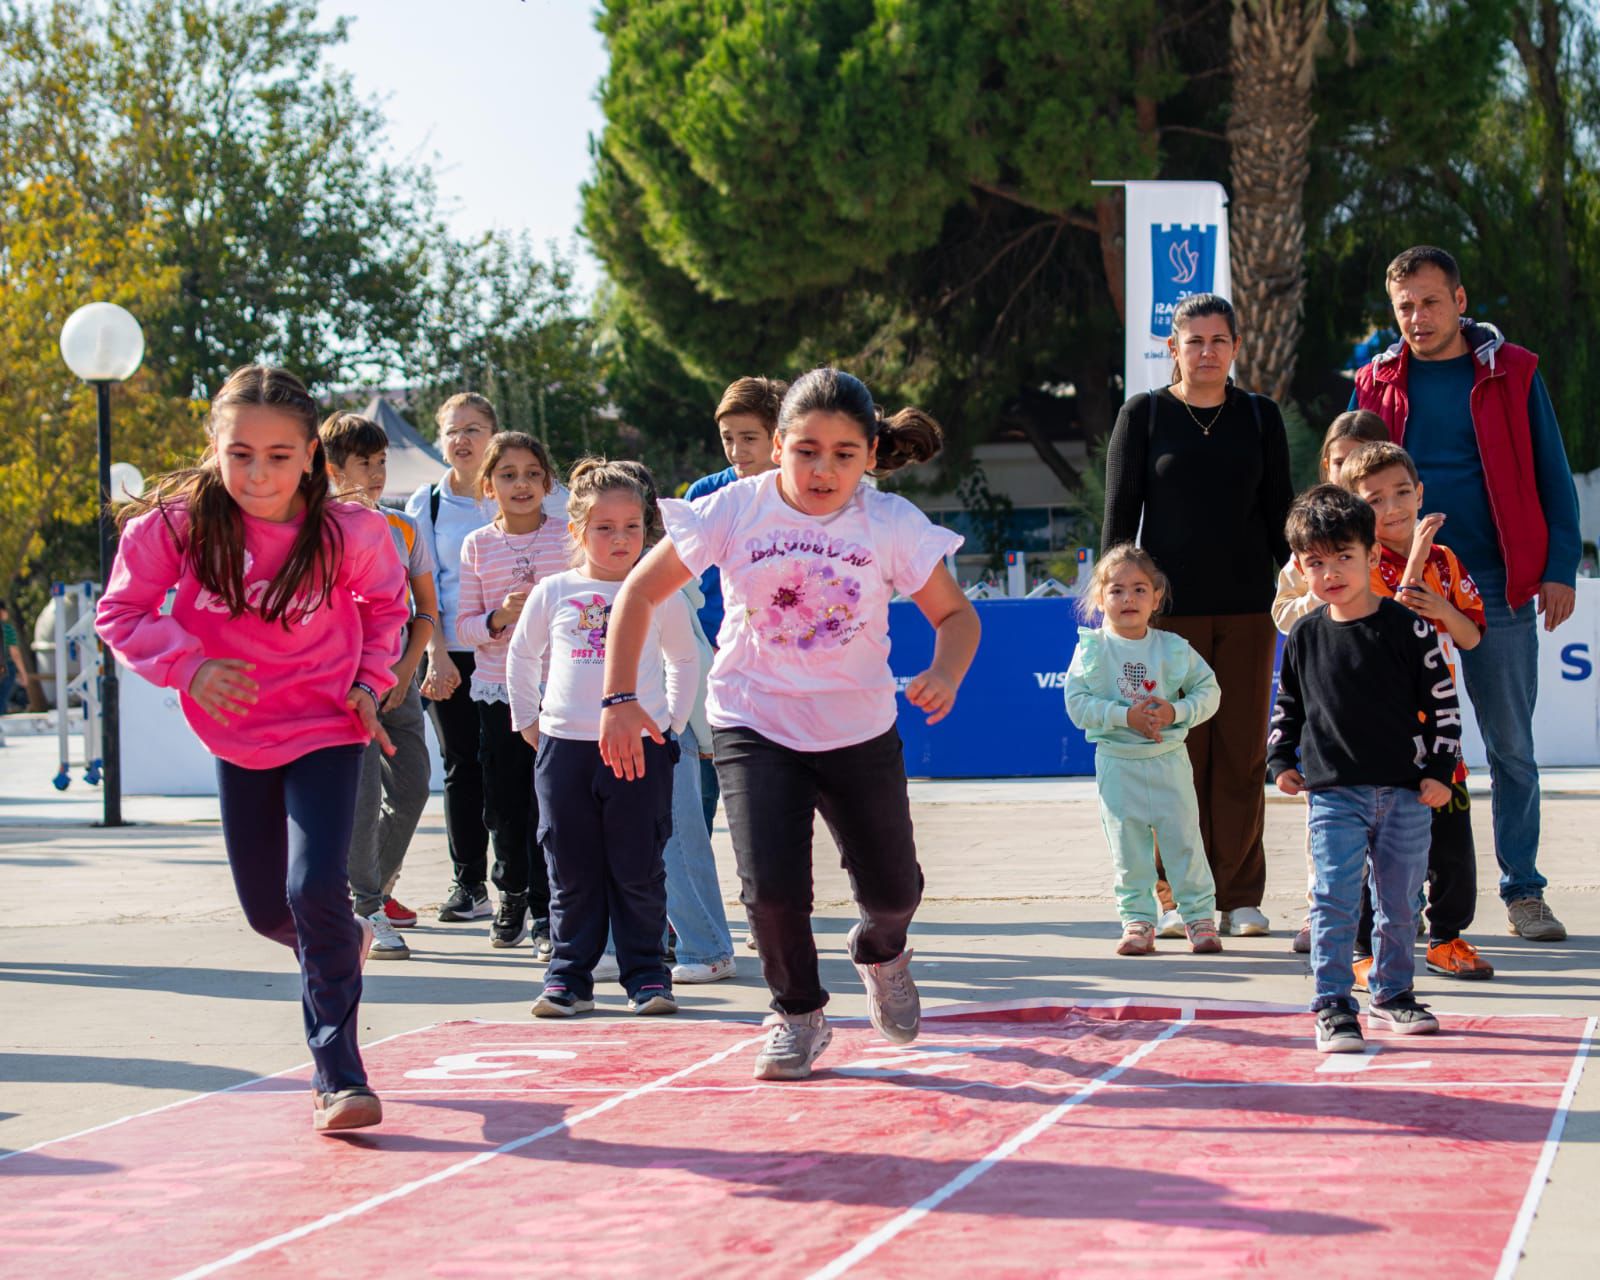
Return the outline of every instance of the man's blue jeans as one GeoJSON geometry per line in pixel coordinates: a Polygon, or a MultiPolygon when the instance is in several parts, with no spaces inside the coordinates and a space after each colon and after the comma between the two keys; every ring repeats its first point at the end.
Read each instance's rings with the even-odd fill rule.
{"type": "Polygon", "coordinates": [[[1413,988],[1416,902],[1427,868],[1432,810],[1420,802],[1417,790],[1398,787],[1352,786],[1317,789],[1309,793],[1309,826],[1314,873],[1311,915],[1312,943],[1311,960],[1316,988],[1313,1010],[1335,1003],[1349,1004],[1353,987],[1352,961],[1361,906],[1364,871],[1370,859],[1374,916],[1373,944],[1374,962],[1368,983],[1373,1001],[1381,1004],[1413,988]]]}
{"type": "Polygon", "coordinates": [[[1513,612],[1506,602],[1504,572],[1480,572],[1474,567],[1473,575],[1483,597],[1488,628],[1477,648],[1460,653],[1464,678],[1486,748],[1492,784],[1492,808],[1495,851],[1500,871],[1500,895],[1505,902],[1541,897],[1547,882],[1536,870],[1540,831],[1540,793],[1532,725],[1537,692],[1538,646],[1536,603],[1530,602],[1513,612]]]}

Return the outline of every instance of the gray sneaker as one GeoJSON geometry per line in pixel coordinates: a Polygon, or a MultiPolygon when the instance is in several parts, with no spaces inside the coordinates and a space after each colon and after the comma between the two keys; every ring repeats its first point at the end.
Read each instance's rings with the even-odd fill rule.
{"type": "Polygon", "coordinates": [[[832,1034],[822,1009],[805,1014],[772,1013],[764,1022],[770,1029],[765,1043],[756,1057],[753,1074],[757,1080],[800,1080],[810,1076],[813,1064],[830,1043],[832,1034]]]}
{"type": "Polygon", "coordinates": [[[372,928],[372,937],[366,953],[368,960],[407,960],[411,953],[406,942],[389,920],[382,908],[367,918],[372,928]]]}
{"type": "Polygon", "coordinates": [[[1529,940],[1558,942],[1566,940],[1568,935],[1564,926],[1541,898],[1525,898],[1508,903],[1509,933],[1529,940]]]}
{"type": "MultiPolygon", "coordinates": [[[[887,1039],[894,1043],[904,1044],[914,1041],[920,1029],[920,997],[908,970],[913,952],[908,948],[893,960],[874,964],[855,963],[856,968],[866,986],[871,1023],[887,1039]]],[[[857,924],[850,932],[847,945],[852,954],[861,925],[857,924]]]]}

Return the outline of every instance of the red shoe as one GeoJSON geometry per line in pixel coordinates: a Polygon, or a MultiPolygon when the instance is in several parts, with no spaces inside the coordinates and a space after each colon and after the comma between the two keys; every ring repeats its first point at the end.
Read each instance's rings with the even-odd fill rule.
{"type": "Polygon", "coordinates": [[[385,901],[383,909],[384,913],[392,925],[397,928],[408,928],[413,927],[417,924],[418,918],[417,913],[406,907],[393,898],[389,898],[385,901]]]}

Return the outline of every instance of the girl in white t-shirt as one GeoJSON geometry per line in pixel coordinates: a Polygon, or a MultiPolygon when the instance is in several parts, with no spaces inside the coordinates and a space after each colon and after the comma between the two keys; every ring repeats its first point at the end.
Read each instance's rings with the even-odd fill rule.
{"type": "Polygon", "coordinates": [[[914,408],[885,419],[859,379],[825,367],[796,380],[784,400],[773,444],[777,470],[734,482],[698,503],[661,502],[668,538],[652,551],[618,596],[611,627],[599,748],[618,778],[648,776],[647,738],[659,738],[652,720],[638,704],[639,660],[655,610],[672,607],[681,586],[713,564],[720,568],[726,608],[709,685],[708,719],[746,907],[776,1011],[754,1071],[762,1079],[803,1079],[830,1039],[811,926],[813,813],[827,821],[851,878],[861,917],[848,946],[867,989],[873,1024],[888,1038],[903,1044],[917,1035],[921,1008],[909,971],[906,929],[922,896],[896,714],[896,682],[889,669],[888,603],[896,592],[909,595],[937,629],[933,663],[906,685],[905,696],[934,722],[948,714],[978,644],[978,617],[943,564],[962,539],[934,525],[908,501],[861,484],[869,469],[884,471],[933,457],[941,441],[937,423],[914,408]]]}
{"type": "Polygon", "coordinates": [[[645,769],[624,780],[603,765],[598,744],[609,614],[624,580],[638,563],[645,539],[645,495],[637,479],[623,465],[590,458],[577,463],[570,476],[569,527],[581,567],[544,578],[529,593],[509,642],[506,673],[511,724],[535,750],[534,781],[539,817],[538,837],[549,869],[552,956],[542,993],[531,1009],[535,1016],[562,1017],[593,1009],[593,970],[605,951],[608,926],[615,942],[621,981],[636,1014],[669,1014],[677,1011],[662,950],[667,921],[663,849],[672,830],[672,781],[679,748],[665,736],[684,729],[696,698],[700,661],[687,602],[678,595],[648,621],[635,703],[645,769]],[[548,656],[548,679],[541,695],[540,680],[548,656]]]}

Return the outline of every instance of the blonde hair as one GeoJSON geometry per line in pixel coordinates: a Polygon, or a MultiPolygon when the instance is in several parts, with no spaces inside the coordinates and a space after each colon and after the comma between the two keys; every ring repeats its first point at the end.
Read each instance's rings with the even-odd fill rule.
{"type": "Polygon", "coordinates": [[[499,431],[499,422],[497,413],[492,403],[487,397],[475,392],[460,392],[450,396],[441,404],[436,412],[435,419],[439,435],[439,441],[442,447],[444,433],[450,416],[455,410],[464,408],[476,410],[487,418],[492,431],[499,431]]]}
{"type": "Polygon", "coordinates": [[[1160,597],[1155,612],[1162,612],[1170,604],[1170,588],[1168,580],[1151,555],[1144,549],[1130,542],[1113,545],[1095,563],[1087,589],[1078,596],[1078,610],[1080,618],[1086,623],[1092,623],[1102,612],[1100,600],[1111,579],[1120,568],[1131,564],[1145,574],[1160,597]]]}
{"type": "Polygon", "coordinates": [[[596,500],[605,493],[625,492],[637,499],[648,530],[650,511],[646,493],[633,469],[638,463],[614,462],[604,458],[591,456],[581,459],[573,465],[568,480],[569,489],[568,516],[574,546],[573,565],[581,568],[587,555],[584,545],[588,523],[596,500]]]}

